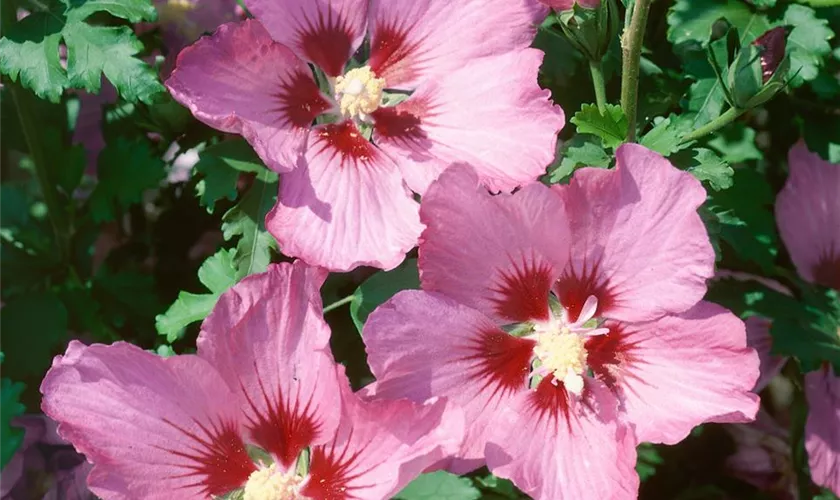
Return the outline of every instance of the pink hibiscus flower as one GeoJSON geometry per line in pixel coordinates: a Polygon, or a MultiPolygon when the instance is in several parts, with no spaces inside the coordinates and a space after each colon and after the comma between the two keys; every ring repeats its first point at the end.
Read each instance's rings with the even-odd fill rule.
{"type": "Polygon", "coordinates": [[[88,480],[91,490],[104,499],[187,499],[216,497],[243,487],[245,499],[296,498],[342,499],[347,498],[388,498],[427,467],[440,460],[461,443],[464,415],[450,414],[441,399],[418,405],[405,400],[366,402],[351,392],[346,379],[328,351],[329,330],[321,315],[319,289],[326,273],[300,263],[271,266],[267,273],[246,278],[221,297],[212,314],[205,320],[198,342],[198,354],[163,358],[126,343],[86,346],[74,340],[64,355],[56,358],[41,387],[44,412],[59,423],[58,431],[94,464],[88,480]]]}
{"type": "Polygon", "coordinates": [[[424,197],[420,216],[427,228],[421,237],[419,266],[423,291],[404,291],[372,313],[364,330],[369,362],[377,381],[374,392],[383,397],[406,396],[419,401],[433,395],[446,396],[462,406],[471,425],[451,470],[462,472],[486,463],[495,474],[509,478],[536,499],[635,498],[638,482],[634,469],[637,441],[676,443],[700,422],[749,422],[757,412],[758,398],[750,393],[759,372],[756,352],[746,347],[744,324],[727,310],[701,300],[715,257],[696,209],[706,198],[701,185],[690,175],[676,169],[659,155],[635,144],[618,148],[616,170],[587,168],[577,171],[570,185],[549,188],[535,182],[512,195],[491,196],[467,167],[456,166],[446,171],[424,197]]]}
{"type": "MultiPolygon", "coordinates": [[[[788,180],[776,199],[776,218],[780,233],[799,275],[807,281],[840,290],[840,178],[840,165],[828,162],[808,150],[804,142],[799,142],[790,150],[788,160],[790,172],[788,180]]],[[[805,431],[805,440],[813,482],[840,494],[840,378],[827,363],[822,369],[805,374],[805,390],[809,408],[805,431]]],[[[750,337],[752,343],[769,354],[772,339],[769,332],[770,321],[756,322],[750,337]]],[[[775,375],[783,362],[768,363],[767,373],[762,374],[762,379],[768,379],[775,375]]]]}
{"type": "Polygon", "coordinates": [[[167,85],[175,98],[190,108],[197,118],[222,131],[243,134],[270,168],[282,174],[277,203],[265,221],[285,254],[342,272],[363,264],[392,269],[404,259],[404,253],[415,245],[422,228],[413,192],[421,195],[444,168],[454,162],[470,162],[485,184],[493,190],[510,190],[541,175],[552,158],[556,134],[565,122],[563,112],[535,82],[543,54],[528,47],[547,9],[534,0],[395,0],[386,2],[363,0],[252,0],[245,3],[257,19],[226,25],[183,52],[167,85]],[[369,43],[358,53],[363,62],[350,59],[369,33],[369,43]]]}

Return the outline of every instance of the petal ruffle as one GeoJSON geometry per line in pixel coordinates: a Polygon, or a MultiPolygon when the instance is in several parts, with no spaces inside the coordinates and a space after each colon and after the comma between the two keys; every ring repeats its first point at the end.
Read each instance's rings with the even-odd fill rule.
{"type": "Polygon", "coordinates": [[[41,386],[43,411],[59,423],[59,435],[70,442],[95,465],[88,481],[92,491],[104,499],[187,499],[221,495],[244,484],[255,467],[248,455],[240,435],[240,411],[233,403],[235,397],[226,382],[207,361],[193,355],[177,356],[165,359],[127,343],[86,346],[73,340],[63,356],[56,357],[41,386]]]}
{"type": "Polygon", "coordinates": [[[475,168],[484,184],[493,191],[509,191],[542,175],[553,158],[557,133],[562,129],[565,121],[563,110],[550,102],[548,91],[541,89],[535,80],[544,54],[534,48],[465,63],[442,78],[432,80],[422,86],[405,102],[395,107],[380,108],[373,115],[376,123],[374,140],[399,166],[410,188],[422,195],[434,179],[450,164],[458,162],[468,163],[475,168]]]}
{"type": "Polygon", "coordinates": [[[279,172],[290,171],[302,151],[312,122],[316,116],[331,108],[332,104],[319,90],[313,79],[311,69],[287,48],[271,39],[265,29],[256,20],[247,20],[241,23],[224,24],[210,37],[205,37],[179,54],[177,65],[166,84],[175,99],[190,109],[196,118],[213,127],[226,132],[242,134],[269,167],[279,172]]]}
{"type": "Polygon", "coordinates": [[[840,195],[840,165],[827,162],[808,150],[804,142],[799,142],[789,152],[790,175],[776,202],[777,223],[783,240],[799,273],[804,279],[840,290],[840,195]]]}
{"type": "Polygon", "coordinates": [[[634,425],[639,441],[674,444],[686,437],[694,426],[707,422],[748,422],[753,420],[759,406],[759,398],[751,392],[758,377],[758,357],[753,349],[747,347],[744,323],[728,311],[712,303],[702,302],[680,316],[667,316],[650,323],[627,324],[607,323],[611,333],[593,338],[587,343],[589,365],[600,379],[616,389],[623,403],[627,421],[634,425]]]}
{"type": "Polygon", "coordinates": [[[377,75],[384,78],[388,88],[413,89],[427,81],[440,78],[474,60],[520,50],[531,45],[538,24],[544,20],[547,9],[536,1],[528,0],[377,0],[372,2],[370,15],[371,51],[370,66],[377,75]]]}
{"type": "Polygon", "coordinates": [[[419,259],[421,281],[425,290],[440,292],[480,311],[502,323],[549,318],[549,291],[553,282],[558,278],[568,258],[568,226],[561,200],[542,184],[534,183],[511,195],[491,196],[479,183],[477,176],[470,168],[458,165],[448,169],[430,189],[422,201],[420,213],[426,228],[421,237],[419,259]]]}
{"type": "Polygon", "coordinates": [[[328,75],[334,77],[341,75],[345,65],[351,56],[361,44],[365,34],[369,0],[246,0],[246,4],[251,13],[261,22],[276,41],[294,50],[298,56],[316,64],[328,75]]]}
{"type": "Polygon", "coordinates": [[[307,152],[294,171],[282,177],[277,203],[266,219],[267,228],[277,240],[283,253],[335,271],[347,271],[361,265],[368,265],[385,269],[396,267],[404,258],[404,254],[415,245],[421,230],[417,204],[405,187],[397,167],[380,151],[362,136],[354,124],[347,122],[321,127],[313,130],[307,152]]]}
{"type": "Polygon", "coordinates": [[[422,405],[407,400],[389,401],[364,401],[346,387],[342,394],[342,419],[334,440],[327,444],[313,448],[309,481],[301,493],[308,498],[353,498],[377,500],[390,498],[428,467],[457,451],[461,443],[465,425],[463,413],[455,408],[448,408],[444,400],[431,400],[422,405]]]}
{"type": "Polygon", "coordinates": [[[338,414],[340,381],[329,348],[330,331],[323,319],[319,289],[326,276],[326,272],[299,262],[271,265],[265,273],[248,277],[221,296],[213,311],[204,322],[198,342],[198,354],[217,369],[230,386],[239,392],[239,401],[253,442],[268,451],[285,467],[291,467],[304,447],[325,442],[331,438],[339,420],[338,414]]]}
{"type": "Polygon", "coordinates": [[[522,393],[495,424],[487,448],[487,464],[491,471],[498,476],[511,479],[517,486],[536,500],[575,499],[593,498],[615,500],[636,498],[639,484],[639,479],[634,469],[636,460],[635,443],[631,430],[616,421],[615,399],[601,383],[589,378],[581,400],[567,399],[565,390],[552,385],[549,379],[544,379],[537,390],[522,393]]]}
{"type": "Polygon", "coordinates": [[[805,379],[805,387],[806,395],[809,405],[809,411],[805,429],[805,445],[808,455],[812,479],[816,484],[829,488],[836,494],[840,495],[840,377],[836,376],[830,367],[825,367],[819,371],[806,374],[805,379]]]}
{"type": "Polygon", "coordinates": [[[589,295],[596,295],[599,306],[598,315],[624,321],[648,321],[666,314],[683,312],[697,303],[706,292],[706,280],[713,276],[714,253],[705,227],[696,210],[706,199],[705,190],[691,174],[678,170],[659,154],[635,144],[626,144],[617,149],[617,166],[615,170],[584,168],[576,171],[570,185],[553,187],[564,199],[571,226],[571,253],[570,262],[557,286],[558,297],[575,317],[589,295]]]}
{"type": "Polygon", "coordinates": [[[405,397],[420,403],[431,397],[443,397],[463,408],[468,426],[462,449],[449,469],[462,474],[484,464],[484,446],[495,415],[512,397],[526,389],[534,341],[514,337],[500,330],[487,318],[480,313],[439,294],[417,291],[403,291],[375,310],[369,317],[363,331],[370,367],[378,382],[368,391],[373,397],[394,399],[405,397]]]}

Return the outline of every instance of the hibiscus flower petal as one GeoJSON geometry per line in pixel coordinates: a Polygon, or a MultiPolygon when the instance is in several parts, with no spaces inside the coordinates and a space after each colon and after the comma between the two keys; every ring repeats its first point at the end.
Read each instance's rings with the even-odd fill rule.
{"type": "Polygon", "coordinates": [[[208,362],[194,355],[187,355],[162,358],[123,341],[109,346],[96,344],[87,346],[73,340],[64,355],[55,359],[41,386],[43,412],[59,423],[58,434],[70,442],[95,465],[89,479],[90,490],[103,498],[118,499],[190,499],[212,495],[222,495],[244,484],[255,469],[240,436],[240,411],[232,402],[236,398],[225,381],[208,362]]]}
{"type": "Polygon", "coordinates": [[[375,122],[375,142],[399,165],[409,187],[422,195],[434,179],[451,163],[462,162],[474,166],[484,184],[492,190],[508,191],[543,174],[546,167],[553,159],[556,136],[565,123],[563,109],[551,103],[548,91],[540,88],[535,78],[543,58],[543,53],[534,48],[468,62],[444,77],[426,82],[406,101],[395,107],[380,108],[373,115],[375,122]]]}
{"type": "Polygon", "coordinates": [[[534,341],[512,336],[500,330],[485,316],[440,294],[417,291],[403,291],[375,310],[369,317],[363,331],[369,365],[378,382],[368,392],[373,396],[392,399],[405,397],[419,403],[433,397],[445,397],[462,408],[469,423],[462,448],[449,469],[462,474],[484,464],[484,446],[495,414],[514,395],[526,389],[534,341]]]}
{"type": "Polygon", "coordinates": [[[271,39],[265,29],[256,20],[247,20],[241,23],[224,24],[210,37],[205,37],[179,54],[177,65],[166,84],[175,99],[190,109],[198,119],[215,128],[226,132],[242,134],[269,167],[279,172],[290,171],[305,143],[308,131],[315,117],[332,107],[330,100],[321,93],[315,83],[310,68],[287,48],[271,39]]]}
{"type": "Polygon", "coordinates": [[[742,321],[726,310],[712,303],[702,302],[682,315],[664,317],[650,323],[628,324],[606,323],[611,333],[590,339],[587,344],[589,365],[600,378],[617,391],[623,402],[627,420],[634,425],[639,441],[675,444],[687,436],[693,427],[705,422],[748,422],[753,420],[759,405],[759,398],[752,391],[758,376],[758,357],[754,350],[746,346],[745,328],[742,321]]]}
{"type": "Polygon", "coordinates": [[[776,215],[780,233],[800,276],[807,280],[840,290],[840,195],[840,165],[827,162],[808,150],[804,142],[799,142],[790,150],[789,157],[790,176],[776,200],[776,215]]]}
{"type": "Polygon", "coordinates": [[[434,399],[420,405],[407,400],[385,401],[365,401],[345,387],[342,393],[342,419],[334,440],[327,444],[313,448],[309,481],[301,493],[309,498],[331,498],[387,499],[391,497],[427,468],[457,450],[462,441],[465,423],[463,413],[456,408],[447,408],[446,400],[434,399]]]}
{"type": "Polygon", "coordinates": [[[552,385],[551,378],[542,380],[537,389],[520,394],[495,424],[487,446],[487,465],[495,475],[513,480],[517,486],[536,500],[597,498],[602,499],[636,499],[639,479],[634,469],[636,459],[635,446],[632,431],[615,420],[616,400],[600,382],[588,378],[581,400],[570,399],[565,389],[552,385]]]}
{"type": "Polygon", "coordinates": [[[277,203],[266,219],[267,228],[275,236],[284,254],[298,257],[334,271],[347,271],[363,264],[390,270],[404,260],[404,254],[415,245],[421,230],[417,204],[405,187],[397,167],[380,151],[362,136],[353,123],[344,122],[316,128],[312,133],[308,150],[294,171],[282,177],[277,203]]]}
{"type": "Polygon", "coordinates": [[[204,321],[198,343],[199,355],[217,369],[230,386],[239,391],[240,405],[247,418],[245,423],[254,442],[273,455],[286,468],[294,463],[302,449],[313,444],[322,443],[331,438],[339,419],[339,379],[329,348],[330,331],[323,319],[319,290],[327,273],[299,262],[273,265],[264,273],[247,277],[221,296],[211,315],[204,321]]]}
{"type": "Polygon", "coordinates": [[[698,302],[706,292],[706,280],[713,275],[714,253],[705,227],[696,210],[706,200],[706,194],[700,183],[689,173],[678,170],[659,154],[635,144],[626,144],[617,149],[617,166],[615,170],[584,168],[576,171],[570,185],[553,187],[564,200],[571,225],[571,259],[557,287],[558,297],[574,318],[590,294],[598,297],[599,315],[626,321],[648,321],[666,314],[685,311],[698,302]]]}
{"type": "Polygon", "coordinates": [[[771,354],[772,348],[772,338],[770,334],[770,330],[771,322],[764,318],[754,316],[749,318],[745,321],[746,327],[747,342],[748,346],[756,350],[760,361],[760,375],[753,390],[756,393],[760,392],[775,376],[779,374],[787,361],[787,357],[775,355],[771,354]]]}
{"type": "Polygon", "coordinates": [[[568,258],[568,224],[562,203],[552,191],[538,182],[529,185],[513,195],[491,196],[480,184],[475,172],[467,167],[458,165],[448,169],[430,189],[422,201],[420,215],[426,228],[421,237],[419,256],[420,275],[424,289],[443,293],[492,317],[503,323],[549,318],[549,291],[553,282],[558,278],[568,258]]]}
{"type": "Polygon", "coordinates": [[[528,0],[462,0],[448,1],[426,0],[378,0],[372,2],[370,17],[371,47],[370,65],[377,75],[384,78],[389,88],[412,89],[429,80],[439,78],[471,61],[484,57],[520,50],[531,45],[537,26],[545,17],[547,9],[537,2],[528,0]]]}
{"type": "Polygon", "coordinates": [[[806,396],[809,404],[809,411],[805,431],[805,444],[809,459],[812,479],[816,484],[829,488],[836,494],[840,494],[840,377],[836,376],[830,367],[826,367],[818,371],[806,374],[805,379],[806,396]]]}
{"type": "Polygon", "coordinates": [[[298,56],[316,64],[328,75],[335,77],[342,74],[345,64],[360,45],[365,35],[369,0],[246,0],[246,4],[251,13],[266,26],[274,40],[294,50],[298,56]]]}

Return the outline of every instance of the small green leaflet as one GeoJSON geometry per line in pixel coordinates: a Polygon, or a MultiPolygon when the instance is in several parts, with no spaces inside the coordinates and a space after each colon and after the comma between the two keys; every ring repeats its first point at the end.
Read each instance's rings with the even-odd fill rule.
{"type": "Polygon", "coordinates": [[[622,143],[626,139],[628,128],[628,122],[620,106],[616,105],[608,104],[605,115],[602,115],[595,104],[584,104],[578,112],[572,117],[571,122],[576,125],[578,133],[585,134],[591,134],[601,138],[605,147],[616,147],[622,143]]]}
{"type": "Polygon", "coordinates": [[[549,182],[553,184],[565,182],[577,168],[591,166],[605,168],[610,166],[612,158],[601,144],[601,140],[595,136],[587,134],[577,134],[570,140],[560,146],[555,164],[549,167],[549,182]]]}
{"type": "Polygon", "coordinates": [[[156,316],[156,328],[159,335],[165,335],[170,343],[182,337],[185,328],[191,323],[203,320],[211,311],[221,294],[236,283],[235,270],[233,264],[234,249],[223,249],[206,259],[199,269],[198,276],[201,283],[208,289],[210,293],[196,294],[184,291],[180,292],[176,300],[165,313],[156,316]]]}
{"type": "Polygon", "coordinates": [[[759,160],[763,158],[761,151],[755,145],[756,131],[740,122],[736,122],[718,131],[708,143],[709,146],[722,156],[725,161],[731,164],[744,162],[752,160],[759,160]]]}
{"type": "Polygon", "coordinates": [[[655,475],[657,466],[662,464],[664,461],[654,445],[650,443],[642,443],[637,446],[637,457],[636,470],[642,482],[644,482],[651,477],[655,475]]]}
{"type": "Polygon", "coordinates": [[[394,497],[395,500],[476,500],[481,498],[481,493],[473,484],[469,478],[465,478],[443,471],[438,471],[419,476],[394,497]]]}
{"type": "Polygon", "coordinates": [[[410,289],[420,289],[420,283],[416,259],[408,259],[391,271],[378,272],[369,278],[357,288],[353,295],[353,299],[350,305],[350,311],[352,320],[361,335],[364,324],[369,314],[378,306],[400,291],[410,289]]]}
{"type": "Polygon", "coordinates": [[[121,211],[135,203],[139,203],[145,190],[155,188],[165,176],[164,163],[152,153],[147,142],[141,139],[131,142],[119,136],[114,143],[108,144],[100,154],[98,165],[98,182],[89,200],[92,217],[95,222],[113,221],[121,211]]]}
{"type": "Polygon", "coordinates": [[[834,37],[834,32],[829,28],[827,19],[818,18],[814,10],[802,5],[792,4],[787,9],[781,24],[793,26],[787,42],[791,60],[790,76],[796,75],[791,83],[792,86],[799,86],[805,81],[814,80],[818,75],[823,64],[824,59],[831,51],[829,40],[834,37]]]}
{"type": "Polygon", "coordinates": [[[271,259],[271,250],[276,250],[277,244],[273,237],[267,232],[265,225],[265,217],[273,206],[278,192],[278,176],[274,173],[264,169],[262,174],[258,175],[240,201],[223,216],[222,229],[225,240],[230,241],[238,237],[233,262],[236,272],[237,280],[251,274],[265,271],[271,259]]]}
{"type": "Polygon", "coordinates": [[[25,386],[20,383],[13,382],[9,379],[3,378],[0,382],[0,469],[4,468],[23,441],[24,433],[22,429],[12,426],[11,421],[16,417],[23,414],[25,410],[24,405],[20,403],[20,398],[25,386]]]}
{"type": "Polygon", "coordinates": [[[667,21],[669,26],[667,37],[674,45],[689,42],[695,42],[705,46],[708,42],[711,34],[712,27],[717,20],[723,17],[739,30],[742,43],[750,42],[768,30],[772,27],[764,14],[755,11],[745,2],[737,0],[677,0],[668,12],[667,21]]]}
{"type": "Polygon", "coordinates": [[[731,166],[713,151],[706,148],[695,148],[692,163],[688,170],[697,178],[702,181],[706,182],[716,191],[732,188],[734,171],[731,166]]]}
{"type": "Polygon", "coordinates": [[[654,127],[641,138],[640,144],[667,157],[673,153],[681,149],[680,144],[681,134],[679,128],[672,123],[672,117],[663,118],[658,118],[655,122],[654,127]]]}
{"type": "Polygon", "coordinates": [[[48,12],[35,12],[12,26],[0,41],[0,72],[34,91],[40,97],[57,103],[63,91],[69,88],[79,88],[98,94],[103,73],[125,100],[151,103],[156,95],[164,91],[155,70],[135,56],[143,50],[143,45],[128,26],[103,26],[86,23],[86,19],[93,14],[105,12],[133,23],[156,20],[156,12],[150,0],[125,0],[118,2],[111,0],[62,0],[63,8],[48,12]],[[62,42],[67,48],[67,70],[62,69],[59,59],[59,46],[62,42]]]}
{"type": "Polygon", "coordinates": [[[216,202],[223,199],[234,200],[237,194],[236,186],[241,172],[261,173],[267,170],[248,143],[243,138],[224,141],[206,148],[200,153],[199,160],[195,166],[194,173],[201,174],[204,178],[196,186],[201,205],[206,207],[209,212],[213,212],[216,202]]]}

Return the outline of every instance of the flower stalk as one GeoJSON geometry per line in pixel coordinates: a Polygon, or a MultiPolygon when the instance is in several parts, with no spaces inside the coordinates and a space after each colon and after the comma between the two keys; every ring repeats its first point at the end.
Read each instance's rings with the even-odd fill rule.
{"type": "Polygon", "coordinates": [[[599,111],[603,116],[606,112],[606,104],[607,102],[606,97],[605,82],[603,72],[603,66],[601,61],[590,60],[589,65],[596,101],[599,111]]]}
{"type": "Polygon", "coordinates": [[[744,114],[748,110],[742,108],[730,107],[727,111],[705,125],[689,133],[682,138],[681,145],[698,139],[706,135],[714,132],[730,124],[744,114]]]}
{"type": "Polygon", "coordinates": [[[640,62],[645,30],[652,0],[636,0],[633,4],[629,27],[624,31],[621,40],[623,58],[622,71],[621,106],[628,121],[627,142],[636,142],[636,118],[638,102],[638,88],[640,69],[640,62]]]}

